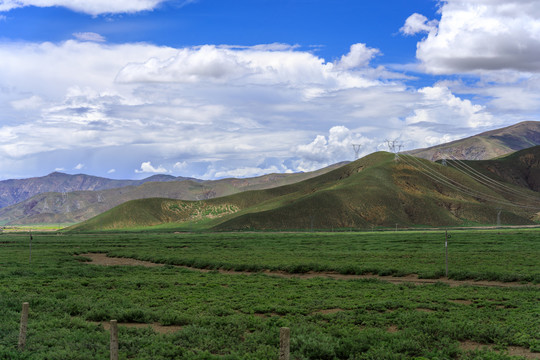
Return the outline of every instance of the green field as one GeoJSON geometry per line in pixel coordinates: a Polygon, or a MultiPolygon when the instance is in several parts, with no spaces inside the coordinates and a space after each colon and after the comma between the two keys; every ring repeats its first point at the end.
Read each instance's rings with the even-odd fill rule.
{"type": "Polygon", "coordinates": [[[444,275],[444,232],[284,233],[233,233],[167,234],[163,233],[87,234],[33,234],[31,264],[29,260],[29,235],[20,233],[0,235],[0,359],[108,359],[109,334],[100,323],[115,319],[122,323],[149,324],[140,328],[120,326],[120,359],[278,359],[280,326],[291,327],[291,359],[510,359],[517,355],[540,358],[540,230],[452,231],[449,243],[449,274],[454,280],[475,279],[500,281],[497,286],[449,285],[441,281],[431,284],[416,285],[412,283],[395,284],[379,279],[340,280],[325,278],[286,278],[260,273],[249,275],[204,272],[172,266],[185,265],[199,268],[249,271],[278,270],[293,273],[333,271],[344,274],[417,275],[424,278],[437,278],[444,275]],[[146,260],[168,265],[156,267],[92,265],[74,254],[106,253],[112,256],[146,260]],[[29,331],[26,352],[16,351],[21,305],[25,301],[30,303],[29,331]],[[167,334],[157,331],[156,325],[172,326],[167,334]],[[505,287],[505,281],[518,281],[517,286],[505,287]]]}

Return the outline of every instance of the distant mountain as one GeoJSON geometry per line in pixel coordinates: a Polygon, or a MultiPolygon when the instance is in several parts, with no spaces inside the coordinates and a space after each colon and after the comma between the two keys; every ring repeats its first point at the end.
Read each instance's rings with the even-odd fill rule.
{"type": "Polygon", "coordinates": [[[19,203],[0,209],[0,225],[13,224],[24,224],[53,223],[59,224],[80,222],[88,219],[129,200],[159,197],[188,200],[200,200],[233,194],[244,191],[269,188],[289,184],[307,179],[328,172],[346,163],[339,163],[314,172],[289,174],[271,174],[252,178],[238,179],[233,178],[211,181],[194,180],[163,175],[158,175],[139,181],[112,181],[107,184],[103,178],[88,177],[81,175],[74,176],[62,174],[52,174],[47,177],[36,179],[43,179],[45,183],[58,178],[64,179],[64,183],[58,182],[61,189],[69,188],[66,183],[71,184],[71,188],[78,188],[90,187],[93,191],[47,192],[38,194],[19,203]],[[83,185],[76,181],[79,178],[88,179],[83,185]],[[95,182],[88,181],[89,178],[95,182]]]}
{"type": "Polygon", "coordinates": [[[190,180],[198,181],[196,179],[180,177],[176,177],[168,175],[156,175],[140,180],[116,180],[82,174],[72,175],[58,172],[54,172],[46,176],[23,179],[16,179],[0,181],[0,208],[15,204],[28,199],[38,194],[50,192],[68,193],[75,191],[83,191],[90,190],[92,191],[103,190],[128,186],[137,186],[149,182],[164,182],[190,180]]]}
{"type": "MultiPolygon", "coordinates": [[[[140,229],[146,227],[157,227],[161,229],[208,229],[220,231],[322,229],[389,227],[437,226],[487,225],[504,224],[533,224],[540,220],[540,194],[531,190],[526,186],[519,186],[511,182],[494,181],[489,177],[475,177],[451,164],[446,166],[408,155],[400,155],[398,161],[394,161],[394,154],[378,152],[319,176],[289,185],[265,190],[248,191],[229,196],[194,202],[157,198],[130,201],[69,229],[71,231],[88,231],[106,229],[140,229]]],[[[540,160],[538,148],[528,152],[519,154],[535,163],[540,160]]],[[[503,169],[506,163],[518,169],[523,167],[511,159],[493,161],[503,169]]],[[[530,173],[539,181],[537,173],[530,173]]]]}
{"type": "Polygon", "coordinates": [[[508,127],[486,132],[467,138],[427,148],[408,151],[404,153],[430,160],[439,160],[444,158],[448,159],[455,158],[461,160],[486,160],[506,155],[512,152],[532,147],[540,144],[540,122],[536,121],[526,121],[508,127]]]}

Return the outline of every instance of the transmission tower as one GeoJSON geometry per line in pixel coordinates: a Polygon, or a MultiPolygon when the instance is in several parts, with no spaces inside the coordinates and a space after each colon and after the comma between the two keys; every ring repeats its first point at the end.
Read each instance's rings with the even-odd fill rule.
{"type": "Polygon", "coordinates": [[[402,142],[401,142],[396,139],[392,140],[388,140],[388,139],[384,141],[386,141],[389,151],[395,154],[395,156],[394,160],[397,161],[399,160],[399,155],[398,155],[401,150],[403,146],[402,142]]]}
{"type": "Polygon", "coordinates": [[[501,225],[501,221],[500,216],[502,212],[502,210],[503,209],[499,208],[497,210],[497,227],[500,227],[501,225]]]}
{"type": "Polygon", "coordinates": [[[361,145],[359,144],[352,144],[353,149],[355,153],[355,160],[359,158],[360,148],[361,150],[361,145]]]}

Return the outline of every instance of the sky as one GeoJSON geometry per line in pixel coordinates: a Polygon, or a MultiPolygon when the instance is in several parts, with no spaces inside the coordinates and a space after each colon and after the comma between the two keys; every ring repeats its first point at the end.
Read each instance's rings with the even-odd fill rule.
{"type": "Polygon", "coordinates": [[[361,146],[359,156],[388,149],[386,140],[398,140],[405,150],[431,146],[529,120],[540,121],[540,3],[536,0],[383,0],[379,1],[335,0],[0,0],[0,180],[41,176],[56,171],[124,179],[139,179],[158,173],[205,179],[258,176],[263,174],[312,171],[337,162],[355,160],[353,144],[361,146]]]}

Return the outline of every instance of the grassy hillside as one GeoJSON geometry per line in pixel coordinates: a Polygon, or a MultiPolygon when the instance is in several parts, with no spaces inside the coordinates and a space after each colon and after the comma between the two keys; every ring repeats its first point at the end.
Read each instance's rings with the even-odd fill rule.
{"type": "Polygon", "coordinates": [[[526,121],[504,128],[498,129],[455,141],[423,149],[408,151],[405,153],[430,160],[436,160],[454,157],[461,160],[485,160],[506,155],[513,152],[535,146],[540,144],[540,122],[536,121],[526,121]]]}
{"type": "Polygon", "coordinates": [[[497,181],[508,183],[527,188],[536,191],[540,191],[540,146],[536,146],[531,148],[515,152],[505,157],[488,161],[448,161],[449,165],[480,179],[484,176],[492,178],[497,181]]]}
{"type": "Polygon", "coordinates": [[[472,177],[451,167],[404,155],[396,162],[393,154],[378,152],[317,177],[293,184],[265,190],[249,191],[225,197],[195,202],[166,199],[148,199],[128,202],[97,217],[71,228],[74,232],[101,229],[121,229],[150,226],[184,229],[194,228],[220,230],[263,230],[355,228],[421,226],[447,226],[477,224],[497,224],[497,217],[502,224],[532,224],[535,218],[538,194],[531,190],[520,188],[519,196],[498,191],[477,181],[472,177]]]}
{"type": "Polygon", "coordinates": [[[270,188],[293,183],[323,174],[345,164],[339,163],[313,172],[289,174],[271,174],[252,178],[238,179],[231,178],[212,181],[198,181],[190,180],[176,181],[148,182],[134,186],[125,186],[112,189],[91,191],[77,191],[66,193],[52,192],[39,194],[17,204],[0,209],[0,225],[51,223],[71,223],[84,221],[123,203],[130,200],[158,197],[187,200],[203,200],[237,193],[249,190],[270,188]]]}

